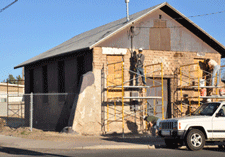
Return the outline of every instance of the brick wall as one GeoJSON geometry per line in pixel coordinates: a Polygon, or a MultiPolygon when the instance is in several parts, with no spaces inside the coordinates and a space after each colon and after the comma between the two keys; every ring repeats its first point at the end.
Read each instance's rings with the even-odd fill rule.
{"type": "MultiPolygon", "coordinates": [[[[171,94],[170,92],[171,99],[170,97],[171,103],[171,110],[172,117],[177,117],[186,114],[189,106],[183,104],[182,106],[183,114],[181,112],[181,102],[180,104],[181,96],[180,90],[178,87],[179,83],[180,85],[179,72],[179,67],[182,65],[189,64],[193,64],[195,59],[206,59],[210,58],[215,60],[220,64],[221,55],[220,54],[210,53],[206,53],[205,56],[198,56],[196,52],[181,52],[165,51],[143,50],[143,54],[145,55],[145,65],[147,65],[159,63],[163,62],[163,77],[166,78],[170,78],[170,84],[171,94]]],[[[93,69],[102,69],[104,64],[105,79],[106,77],[106,73],[107,55],[103,55],[100,47],[95,47],[93,51],[93,69]]],[[[130,68],[130,60],[131,54],[129,50],[128,50],[126,55],[124,55],[124,70],[125,68],[124,75],[124,81],[128,81],[130,78],[130,74],[128,71],[130,68]]],[[[152,73],[149,72],[153,71],[153,66],[146,68],[147,73],[151,74],[146,75],[149,77],[153,77],[152,73]]],[[[183,94],[187,94],[191,96],[193,91],[183,91],[182,95],[183,94]]],[[[161,71],[158,71],[158,72],[154,74],[154,77],[161,77],[161,71]]],[[[155,70],[160,68],[160,66],[154,66],[155,70]]],[[[138,52],[137,49],[136,52],[138,52]]],[[[126,91],[125,94],[126,96],[126,91]]]]}

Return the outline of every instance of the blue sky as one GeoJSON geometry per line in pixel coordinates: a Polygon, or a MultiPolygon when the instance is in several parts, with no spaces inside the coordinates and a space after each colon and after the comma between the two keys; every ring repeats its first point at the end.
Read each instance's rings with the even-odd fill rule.
{"type": "MultiPolygon", "coordinates": [[[[126,7],[125,0],[18,0],[17,2],[0,13],[0,81],[7,78],[8,74],[13,74],[15,76],[22,74],[22,68],[14,69],[15,66],[39,54],[48,50],[73,37],[74,36],[107,23],[117,20],[126,16],[126,7]]],[[[187,17],[211,13],[214,13],[225,10],[225,0],[167,0],[167,2],[187,17]]],[[[223,13],[205,16],[195,17],[191,17],[190,19],[222,44],[225,45],[225,11],[223,13]]],[[[155,5],[165,2],[164,0],[130,0],[129,9],[130,14],[132,14],[148,8],[155,5]]],[[[0,0],[0,10],[14,1],[15,0],[0,0]]]]}

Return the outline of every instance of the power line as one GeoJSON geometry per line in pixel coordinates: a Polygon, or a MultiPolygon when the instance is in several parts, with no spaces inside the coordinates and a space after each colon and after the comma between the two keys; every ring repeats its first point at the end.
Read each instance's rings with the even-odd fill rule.
{"type": "Polygon", "coordinates": [[[15,0],[15,1],[6,6],[0,10],[0,13],[4,11],[4,10],[8,8],[12,5],[18,1],[19,0],[15,0]]]}
{"type": "MultiPolygon", "coordinates": [[[[223,13],[225,13],[225,9],[224,11],[214,12],[216,13],[210,13],[198,15],[189,16],[187,17],[173,18],[170,20],[179,20],[184,19],[197,17],[201,17],[205,16],[218,14],[223,13]]],[[[137,28],[181,28],[185,26],[173,26],[171,27],[134,27],[137,28]]]]}
{"type": "Polygon", "coordinates": [[[213,13],[204,14],[200,15],[190,16],[187,18],[191,18],[198,17],[211,15],[223,13],[225,12],[225,10],[223,11],[221,11],[213,13]]]}
{"type": "Polygon", "coordinates": [[[186,17],[173,18],[170,20],[179,20],[189,18],[201,17],[206,16],[218,14],[223,13],[225,12],[225,10],[221,11],[219,11],[217,12],[204,14],[194,15],[186,17]]]}

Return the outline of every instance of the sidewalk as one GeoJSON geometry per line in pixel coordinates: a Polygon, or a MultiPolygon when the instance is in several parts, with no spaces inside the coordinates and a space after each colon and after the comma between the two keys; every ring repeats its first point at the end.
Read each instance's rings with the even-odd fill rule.
{"type": "Polygon", "coordinates": [[[155,147],[159,147],[165,145],[164,140],[158,137],[155,137],[149,136],[147,137],[127,137],[123,138],[119,137],[112,136],[114,137],[94,136],[76,136],[75,140],[68,142],[59,142],[51,141],[39,140],[27,139],[23,138],[0,135],[0,146],[3,147],[19,148],[28,149],[59,149],[63,150],[80,149],[155,149],[155,147]]]}

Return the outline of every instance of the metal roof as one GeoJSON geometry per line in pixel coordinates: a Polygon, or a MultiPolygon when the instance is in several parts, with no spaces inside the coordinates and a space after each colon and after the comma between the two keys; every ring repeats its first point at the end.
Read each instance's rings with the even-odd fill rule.
{"type": "Polygon", "coordinates": [[[58,56],[67,54],[73,52],[77,52],[80,50],[86,49],[90,49],[94,47],[96,45],[110,37],[115,33],[130,25],[134,22],[138,20],[152,12],[158,9],[161,9],[167,13],[168,9],[162,9],[166,7],[167,7],[181,17],[182,17],[188,22],[186,23],[191,23],[195,28],[203,34],[208,37],[216,44],[211,46],[219,47],[218,46],[222,48],[222,49],[224,53],[225,47],[209,35],[203,30],[171,6],[166,2],[160,4],[155,6],[139,12],[132,15],[130,15],[130,19],[127,23],[126,17],[91,30],[80,34],[72,38],[53,48],[30,59],[14,67],[15,69],[21,67],[25,66],[32,63],[40,61],[46,59],[58,56]]]}

